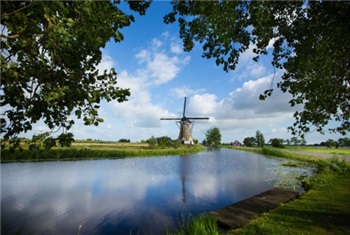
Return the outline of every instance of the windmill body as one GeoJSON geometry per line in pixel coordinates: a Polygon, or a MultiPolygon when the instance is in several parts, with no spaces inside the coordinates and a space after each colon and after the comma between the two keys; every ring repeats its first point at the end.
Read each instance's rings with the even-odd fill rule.
{"type": "Polygon", "coordinates": [[[192,145],[194,144],[192,133],[191,128],[192,130],[194,120],[207,120],[210,118],[206,117],[187,117],[185,116],[186,108],[186,96],[184,100],[183,117],[181,118],[162,118],[159,120],[174,120],[178,121],[180,131],[179,133],[178,140],[180,140],[183,144],[192,145]]]}

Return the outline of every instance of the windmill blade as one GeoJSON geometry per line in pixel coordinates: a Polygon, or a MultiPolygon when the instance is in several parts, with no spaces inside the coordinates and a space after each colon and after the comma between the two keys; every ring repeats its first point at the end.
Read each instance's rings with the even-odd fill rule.
{"type": "Polygon", "coordinates": [[[181,118],[160,118],[160,120],[181,120],[181,118]]]}
{"type": "Polygon", "coordinates": [[[209,117],[187,117],[187,119],[198,120],[209,120],[209,117]]]}
{"type": "Polygon", "coordinates": [[[186,106],[186,101],[187,97],[185,97],[184,100],[184,105],[183,112],[183,116],[185,116],[186,106]]]}

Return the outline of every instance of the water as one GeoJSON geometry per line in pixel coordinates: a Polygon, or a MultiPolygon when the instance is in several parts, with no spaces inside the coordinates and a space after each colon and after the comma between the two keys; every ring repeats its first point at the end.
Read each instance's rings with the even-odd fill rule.
{"type": "MultiPolygon", "coordinates": [[[[176,156],[120,159],[114,160],[103,160],[26,163],[15,163],[1,164],[1,226],[2,234],[12,234],[19,231],[23,234],[78,234],[79,229],[81,234],[164,234],[166,227],[171,230],[182,216],[188,214],[195,215],[217,209],[260,193],[273,187],[269,180],[276,177],[276,172],[286,172],[292,169],[280,167],[281,160],[269,158],[253,153],[224,149],[219,149],[186,156],[176,156]]],[[[292,170],[304,173],[310,170],[295,168],[292,170]]]]}

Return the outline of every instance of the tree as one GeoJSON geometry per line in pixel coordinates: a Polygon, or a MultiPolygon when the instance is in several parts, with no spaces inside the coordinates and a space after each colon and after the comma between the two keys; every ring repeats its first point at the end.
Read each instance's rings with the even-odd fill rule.
{"type": "Polygon", "coordinates": [[[346,138],[339,138],[338,141],[339,146],[346,147],[350,146],[350,138],[344,137],[346,138]]]}
{"type": "Polygon", "coordinates": [[[282,148],[283,148],[283,144],[284,140],[283,139],[273,138],[274,139],[270,139],[270,141],[269,141],[273,147],[282,148]]]}
{"type": "Polygon", "coordinates": [[[256,137],[255,137],[257,145],[262,148],[263,147],[265,146],[265,140],[263,135],[259,130],[257,131],[256,132],[256,137]]]}
{"type": "Polygon", "coordinates": [[[287,140],[284,140],[285,144],[287,145],[291,145],[291,141],[289,139],[285,139],[287,140]]]}
{"type": "Polygon", "coordinates": [[[157,144],[158,146],[157,138],[156,138],[153,136],[147,140],[147,144],[148,143],[150,148],[156,148],[157,144]]]}
{"type": "Polygon", "coordinates": [[[157,141],[160,147],[161,146],[167,146],[171,145],[173,141],[172,140],[170,137],[166,136],[161,136],[163,137],[159,137],[158,136],[157,141]]]}
{"type": "Polygon", "coordinates": [[[332,139],[328,139],[326,142],[326,146],[329,148],[336,147],[337,145],[336,141],[335,141],[332,139]]]}
{"type": "Polygon", "coordinates": [[[50,150],[52,147],[57,146],[56,141],[54,138],[50,137],[46,138],[43,142],[43,143],[45,150],[50,150]]]}
{"type": "Polygon", "coordinates": [[[74,142],[75,141],[73,137],[75,136],[71,133],[62,133],[62,134],[58,136],[58,139],[57,137],[59,143],[61,147],[71,147],[72,142],[74,142]]]}
{"type": "MultiPolygon", "coordinates": [[[[289,102],[291,106],[304,105],[304,110],[294,112],[295,121],[293,125],[289,127],[293,134],[302,135],[310,131],[311,126],[315,126],[317,131],[323,133],[325,126],[331,120],[339,121],[339,125],[328,130],[345,134],[350,130],[350,66],[350,58],[348,54],[350,50],[350,30],[348,19],[350,12],[350,3],[345,1],[287,1],[281,2],[262,1],[172,1],[173,11],[164,17],[165,23],[174,23],[177,19],[180,29],[180,36],[183,40],[184,50],[189,51],[193,49],[196,40],[204,47],[202,57],[215,59],[217,65],[222,65],[225,71],[234,70],[240,56],[252,43],[256,56],[252,59],[257,62],[261,56],[267,54],[270,42],[273,42],[272,65],[284,72],[282,80],[277,83],[277,87],[283,91],[291,94],[292,98],[289,102]]],[[[260,97],[262,101],[273,93],[272,84],[270,89],[266,90],[260,97]]]]}
{"type": "Polygon", "coordinates": [[[255,137],[246,137],[243,141],[244,145],[248,147],[253,147],[256,142],[256,141],[255,137]]]}
{"type": "Polygon", "coordinates": [[[301,143],[300,139],[299,139],[296,137],[292,137],[291,139],[291,143],[294,143],[292,144],[296,146],[299,145],[301,143]]]}
{"type": "MultiPolygon", "coordinates": [[[[112,37],[116,43],[124,39],[119,29],[129,25],[134,19],[132,15],[127,15],[118,8],[118,1],[1,1],[1,103],[3,111],[1,121],[1,133],[5,133],[4,138],[15,138],[18,134],[32,129],[32,124],[42,119],[50,129],[62,127],[68,130],[75,122],[68,118],[73,112],[77,118],[83,118],[85,125],[97,125],[104,120],[99,117],[98,111],[100,100],[124,102],[130,94],[129,89],[122,89],[116,86],[117,82],[117,74],[113,68],[101,72],[95,67],[102,61],[102,54],[101,50],[112,37]]],[[[132,10],[144,14],[149,5],[147,1],[132,2],[128,3],[132,10]]]]}
{"type": "Polygon", "coordinates": [[[219,147],[221,143],[221,135],[220,130],[216,127],[214,127],[206,132],[206,136],[205,143],[206,141],[206,146],[213,147],[219,147]]]}

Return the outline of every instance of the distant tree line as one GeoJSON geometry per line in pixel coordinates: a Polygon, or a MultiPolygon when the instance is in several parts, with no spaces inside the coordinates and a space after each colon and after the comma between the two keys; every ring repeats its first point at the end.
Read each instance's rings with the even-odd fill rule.
{"type": "Polygon", "coordinates": [[[322,142],[319,144],[315,144],[315,146],[319,146],[331,148],[334,147],[336,148],[341,147],[350,147],[350,138],[344,137],[346,138],[339,138],[338,141],[336,141],[332,139],[328,139],[327,141],[323,142],[322,142]]]}
{"type": "MultiPolygon", "coordinates": [[[[304,138],[293,137],[289,139],[273,138],[271,138],[267,143],[268,144],[274,147],[278,148],[282,148],[285,146],[304,146],[308,143],[307,142],[304,138]]],[[[251,147],[264,147],[266,143],[264,137],[262,133],[258,130],[255,136],[249,137],[244,138],[243,142],[244,146],[251,147]]],[[[314,146],[321,146],[330,148],[335,147],[335,148],[342,147],[350,147],[350,139],[346,137],[344,138],[340,138],[336,141],[332,139],[328,139],[328,140],[319,144],[314,144],[314,146]]]]}
{"type": "Polygon", "coordinates": [[[257,129],[255,137],[247,137],[243,140],[243,144],[248,147],[258,146],[259,147],[264,147],[265,145],[265,139],[262,133],[258,130],[257,129]]]}
{"type": "MultiPolygon", "coordinates": [[[[150,138],[145,141],[140,141],[144,143],[144,142],[148,143],[151,148],[160,147],[169,147],[171,146],[176,147],[180,145],[181,143],[178,139],[174,140],[167,136],[157,137],[151,136],[150,138]]],[[[198,143],[197,139],[196,141],[195,139],[195,143],[198,143]]]]}

